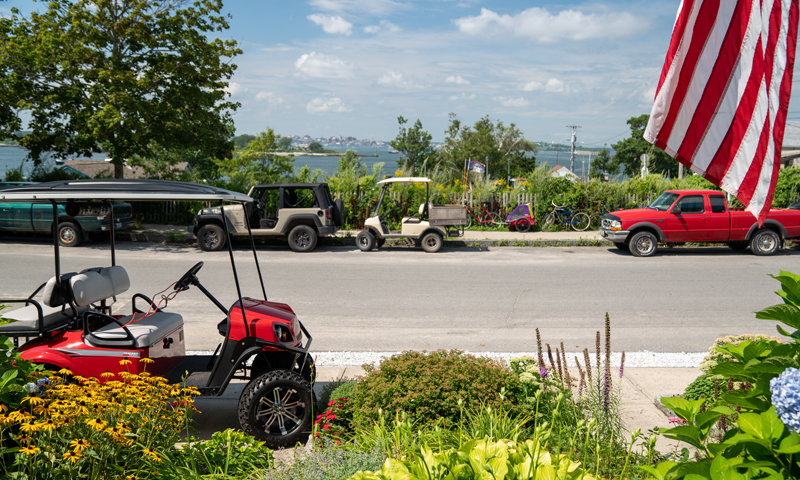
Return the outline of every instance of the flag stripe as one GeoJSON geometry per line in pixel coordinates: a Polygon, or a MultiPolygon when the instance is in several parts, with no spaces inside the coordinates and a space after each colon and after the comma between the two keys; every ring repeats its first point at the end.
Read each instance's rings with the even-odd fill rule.
{"type": "Polygon", "coordinates": [[[683,12],[692,13],[693,0],[688,0],[681,4],[673,30],[673,34],[665,63],[662,70],[657,89],[656,96],[660,92],[668,73],[676,60],[676,55],[681,45],[687,25],[692,18],[692,25],[697,16],[691,17],[683,12]]]}

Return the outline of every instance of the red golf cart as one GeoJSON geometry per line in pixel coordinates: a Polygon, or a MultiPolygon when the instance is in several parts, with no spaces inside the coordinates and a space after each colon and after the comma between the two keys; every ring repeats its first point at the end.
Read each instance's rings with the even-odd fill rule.
{"type": "MultiPolygon", "coordinates": [[[[3,315],[16,321],[0,327],[0,334],[13,339],[24,359],[45,365],[50,370],[68,369],[78,376],[97,377],[106,372],[118,373],[121,359],[130,359],[129,372],[138,373],[143,366],[139,359],[148,358],[154,362],[147,367],[149,373],[198,387],[204,395],[222,395],[233,379],[249,381],[239,400],[239,418],[242,429],[274,448],[291,446],[307,437],[311,427],[313,396],[311,387],[315,373],[309,350],[311,336],[287,304],[268,301],[252,235],[250,242],[261,285],[262,299],[242,297],[230,237],[227,242],[238,297],[228,309],[202,285],[198,276],[204,262],[197,263],[166,288],[171,290],[167,300],[195,286],[225,315],[217,327],[221,340],[213,355],[185,355],[183,315],[167,310],[163,299],[158,303],[141,293],[132,294],[132,312],[112,312],[112,301],[130,289],[130,280],[124,266],[116,265],[113,209],[108,208],[111,228],[110,261],[108,265],[89,265],[81,271],[66,273],[61,272],[59,242],[54,228],[53,236],[55,274],[23,299],[0,299],[0,304],[24,304],[19,308],[3,315]]],[[[226,204],[245,204],[253,200],[246,195],[200,184],[149,180],[80,180],[52,182],[1,190],[0,201],[50,203],[53,208],[53,225],[59,224],[57,203],[66,203],[78,208],[118,201],[211,201],[224,210],[226,204]]],[[[229,237],[228,227],[224,225],[224,234],[229,237]]]]}

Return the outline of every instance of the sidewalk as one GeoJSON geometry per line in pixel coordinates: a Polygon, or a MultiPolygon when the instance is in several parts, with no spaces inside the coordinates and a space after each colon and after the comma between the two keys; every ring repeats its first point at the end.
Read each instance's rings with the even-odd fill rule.
{"type": "MultiPolygon", "coordinates": [[[[646,438],[648,430],[658,427],[670,427],[667,416],[657,408],[654,401],[657,396],[667,396],[681,393],[701,372],[695,368],[626,368],[621,383],[621,403],[620,408],[625,428],[631,432],[641,427],[642,435],[646,438]]],[[[202,413],[195,416],[198,428],[197,436],[203,439],[210,438],[213,432],[231,428],[239,429],[237,408],[239,396],[246,383],[232,383],[222,397],[197,397],[195,404],[202,413]]],[[[341,379],[353,379],[365,372],[359,367],[319,367],[317,378],[314,388],[318,394],[327,383],[341,379]]],[[[656,447],[664,454],[674,449],[675,443],[660,437],[656,447]]],[[[613,381],[620,381],[615,372],[613,381]]],[[[577,368],[572,374],[577,375],[577,368]]]]}
{"type": "MultiPolygon", "coordinates": [[[[578,232],[573,231],[553,232],[535,232],[521,233],[514,231],[488,231],[466,230],[463,237],[449,237],[445,239],[445,246],[590,246],[611,246],[612,244],[601,237],[599,231],[590,231],[578,232]]],[[[117,233],[117,240],[126,241],[164,243],[173,243],[196,244],[196,237],[189,233],[186,226],[144,224],[140,230],[128,230],[117,233]]],[[[348,245],[355,245],[355,238],[359,232],[358,230],[343,230],[332,236],[320,238],[320,244],[337,246],[348,245]]],[[[286,243],[275,237],[261,237],[281,244],[286,243]]]]}

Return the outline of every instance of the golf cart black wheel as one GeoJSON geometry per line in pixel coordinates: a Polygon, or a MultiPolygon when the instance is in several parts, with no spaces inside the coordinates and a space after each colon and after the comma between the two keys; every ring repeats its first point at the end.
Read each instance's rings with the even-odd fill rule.
{"type": "Polygon", "coordinates": [[[443,244],[443,240],[442,236],[436,233],[431,232],[426,234],[421,238],[420,245],[424,251],[430,253],[434,253],[439,251],[443,244]]]}
{"type": "Polygon", "coordinates": [[[74,222],[63,222],[58,225],[58,230],[57,232],[59,245],[67,247],[73,247],[78,246],[81,242],[81,230],[74,222]]]}
{"type": "Polygon", "coordinates": [[[356,238],[356,245],[360,250],[365,252],[370,251],[375,247],[376,243],[376,239],[374,235],[368,230],[364,230],[359,233],[356,238]]]}
{"type": "Polygon", "coordinates": [[[572,216],[570,222],[573,229],[577,231],[585,231],[589,226],[591,221],[588,215],[582,212],[578,212],[572,216]]]}
{"type": "Polygon", "coordinates": [[[521,218],[523,219],[518,220],[515,226],[517,232],[524,233],[528,232],[531,228],[531,224],[530,220],[526,218],[521,218]]]}
{"type": "Polygon", "coordinates": [[[333,216],[334,224],[338,227],[342,227],[344,223],[344,203],[342,199],[338,199],[334,201],[334,209],[333,216]]]}
{"type": "Polygon", "coordinates": [[[750,244],[751,251],[755,254],[761,256],[767,256],[772,255],[777,252],[780,247],[781,241],[780,236],[772,230],[762,229],[755,234],[751,239],[750,244]]]}
{"type": "Polygon", "coordinates": [[[380,238],[376,238],[376,248],[380,248],[385,244],[386,240],[385,238],[381,237],[380,238]]]}
{"type": "Polygon", "coordinates": [[[728,243],[729,248],[739,251],[744,250],[748,247],[748,242],[746,241],[732,241],[728,243]]]}
{"type": "Polygon", "coordinates": [[[198,229],[197,238],[198,244],[201,250],[206,251],[220,251],[226,244],[226,239],[222,227],[215,224],[205,224],[198,229]]]}
{"type": "Polygon", "coordinates": [[[307,252],[312,250],[315,248],[317,241],[317,235],[315,231],[312,227],[305,225],[298,225],[291,230],[288,241],[289,245],[294,252],[307,252]]]}
{"type": "Polygon", "coordinates": [[[631,239],[629,245],[630,252],[635,256],[640,257],[647,257],[651,256],[656,252],[658,241],[654,234],[648,231],[642,231],[634,234],[631,239]]]}
{"type": "Polygon", "coordinates": [[[310,433],[312,420],[313,400],[310,384],[298,373],[285,370],[274,370],[263,374],[250,382],[244,390],[239,400],[238,411],[240,425],[244,432],[264,442],[268,448],[274,449],[294,446],[298,443],[305,443],[310,433]]]}

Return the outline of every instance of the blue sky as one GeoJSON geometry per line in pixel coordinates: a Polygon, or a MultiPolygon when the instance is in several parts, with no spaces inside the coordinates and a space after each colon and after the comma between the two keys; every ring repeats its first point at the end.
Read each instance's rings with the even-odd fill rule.
{"type": "MultiPolygon", "coordinates": [[[[543,2],[460,0],[306,0],[298,1],[226,0],[225,9],[231,16],[231,29],[222,35],[239,41],[244,53],[233,60],[239,66],[230,84],[231,97],[242,105],[234,117],[238,133],[256,133],[270,127],[280,134],[322,136],[345,135],[389,141],[397,134],[397,117],[401,115],[412,121],[419,119],[437,142],[443,139],[450,111],[470,125],[483,116],[517,125],[529,140],[556,141],[569,137],[568,124],[580,125],[578,140],[588,147],[610,144],[628,136],[627,118],[649,112],[680,0],[651,1],[543,2]]],[[[0,9],[27,3],[23,0],[9,0],[0,9]]]]}

